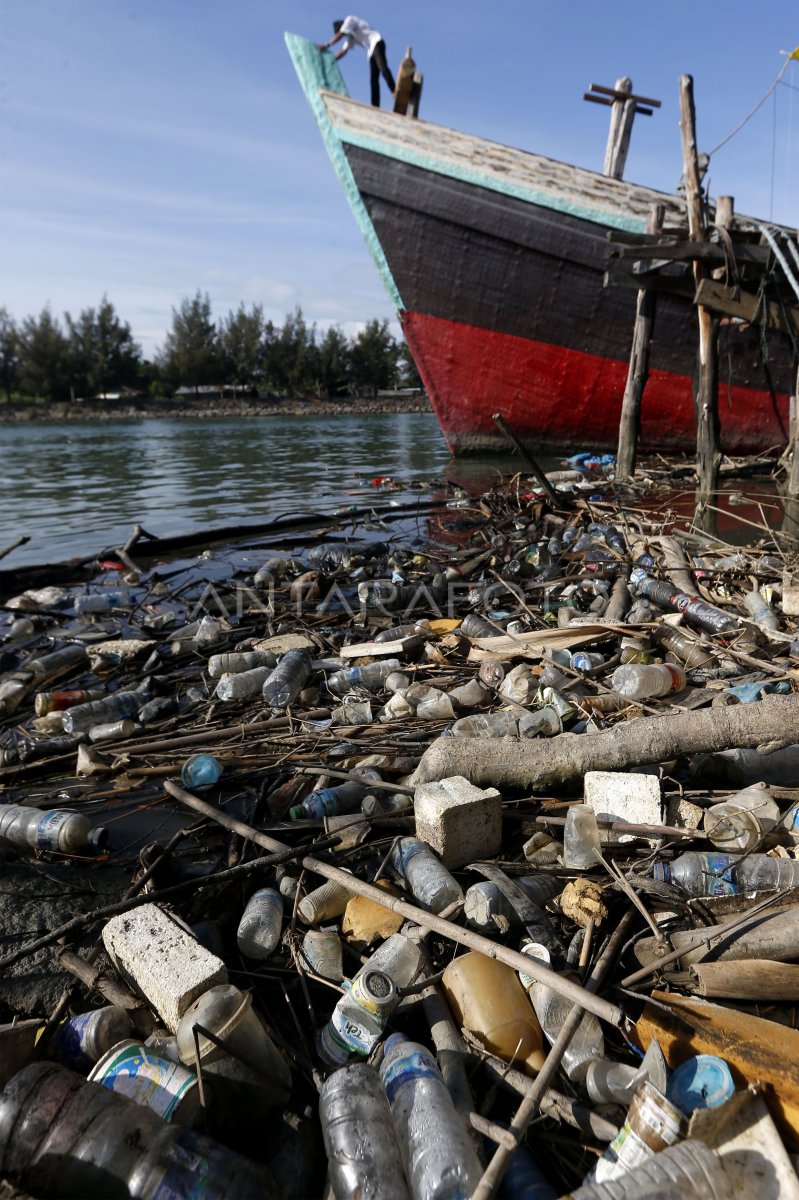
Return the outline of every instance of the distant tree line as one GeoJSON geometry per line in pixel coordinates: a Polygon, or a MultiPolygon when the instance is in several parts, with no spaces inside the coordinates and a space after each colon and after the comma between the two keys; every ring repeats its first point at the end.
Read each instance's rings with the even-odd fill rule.
{"type": "Polygon", "coordinates": [[[160,351],[150,360],[146,360],[127,323],[119,318],[112,303],[104,296],[97,308],[87,308],[75,319],[67,312],[61,324],[48,308],[17,323],[5,308],[0,308],[0,388],[8,401],[25,398],[58,401],[116,393],[128,389],[164,399],[180,389],[231,387],[278,395],[328,397],[373,393],[379,389],[422,386],[406,343],[393,338],[387,320],[372,319],[350,339],[335,325],[320,333],[305,321],[300,306],[287,315],[281,327],[264,317],[262,305],[241,306],[218,321],[213,320],[209,296],[199,292],[172,309],[172,322],[160,351]]]}

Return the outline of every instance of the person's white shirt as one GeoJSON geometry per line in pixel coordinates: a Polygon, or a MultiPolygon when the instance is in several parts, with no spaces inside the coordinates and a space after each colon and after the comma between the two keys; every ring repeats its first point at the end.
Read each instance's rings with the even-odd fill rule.
{"type": "Polygon", "coordinates": [[[370,59],[376,46],[382,39],[381,34],[369,26],[367,22],[355,16],[349,15],[343,20],[340,31],[347,38],[343,49],[348,50],[355,44],[362,46],[370,59]]]}

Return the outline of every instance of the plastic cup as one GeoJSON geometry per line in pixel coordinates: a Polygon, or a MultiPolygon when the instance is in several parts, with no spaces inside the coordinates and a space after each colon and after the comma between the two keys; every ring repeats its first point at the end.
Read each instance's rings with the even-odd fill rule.
{"type": "Polygon", "coordinates": [[[177,1030],[178,1051],[182,1062],[190,1066],[195,1063],[194,1025],[201,1025],[225,1044],[223,1048],[199,1031],[197,1037],[197,1047],[203,1068],[213,1069],[213,1064],[240,1060],[259,1075],[274,1093],[284,1099],[291,1086],[291,1077],[289,1068],[274,1046],[257,1014],[252,1010],[252,996],[229,984],[222,984],[212,988],[201,995],[182,1017],[177,1030]]]}

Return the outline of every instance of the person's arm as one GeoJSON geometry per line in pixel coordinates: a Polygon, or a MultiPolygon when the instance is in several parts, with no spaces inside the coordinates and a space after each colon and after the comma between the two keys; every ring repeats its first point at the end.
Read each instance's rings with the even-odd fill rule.
{"type": "MultiPolygon", "coordinates": [[[[334,36],[326,43],[321,43],[317,44],[317,48],[321,51],[329,50],[335,43],[347,36],[342,29],[332,35],[334,36]]],[[[339,52],[334,56],[336,60],[340,59],[346,54],[349,47],[349,42],[345,42],[345,44],[339,52]]]]}

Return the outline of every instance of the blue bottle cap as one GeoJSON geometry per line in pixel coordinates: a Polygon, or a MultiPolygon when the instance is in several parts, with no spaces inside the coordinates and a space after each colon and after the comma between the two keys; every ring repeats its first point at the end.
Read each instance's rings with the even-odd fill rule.
{"type": "Polygon", "coordinates": [[[707,1054],[700,1054],[689,1059],[678,1067],[673,1073],[667,1087],[667,1099],[688,1114],[699,1108],[709,1108],[719,1106],[731,1098],[735,1091],[735,1086],[729,1067],[725,1061],[715,1056],[707,1054]]]}

